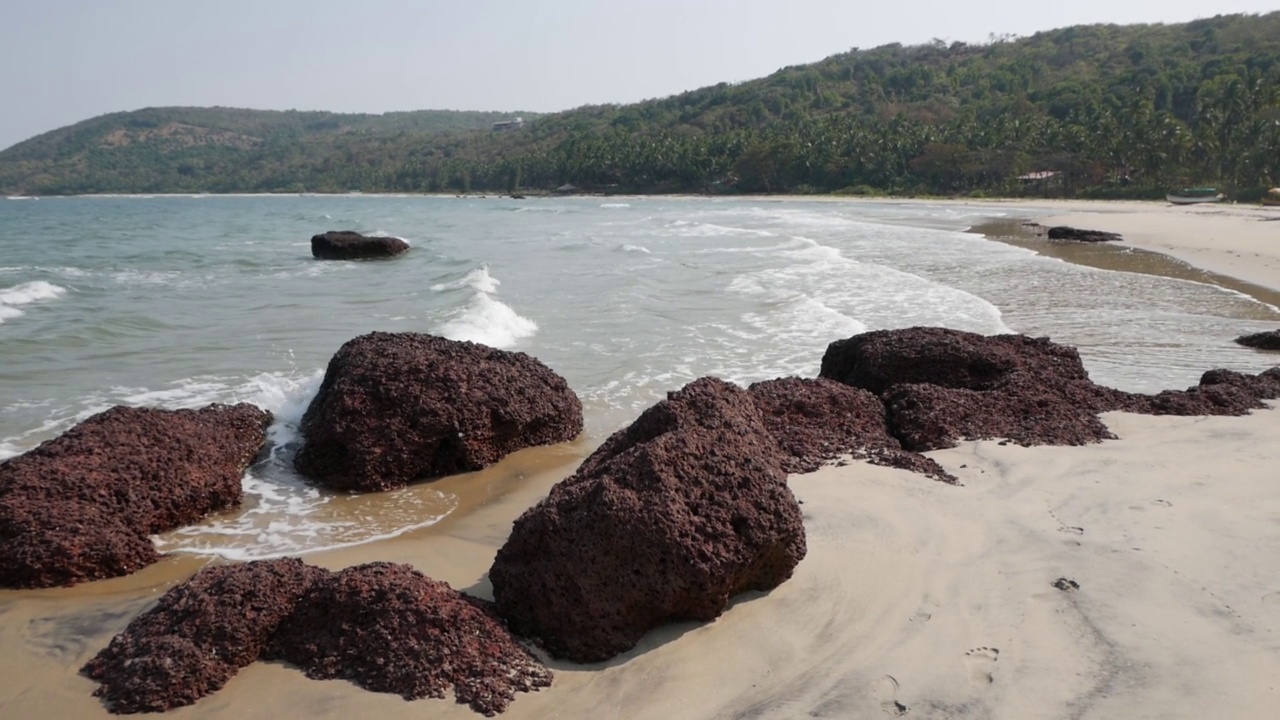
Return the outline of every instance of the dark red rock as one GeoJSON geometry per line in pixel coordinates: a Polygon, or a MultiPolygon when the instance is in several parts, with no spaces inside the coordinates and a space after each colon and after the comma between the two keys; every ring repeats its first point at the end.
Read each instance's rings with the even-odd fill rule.
{"type": "Polygon", "coordinates": [[[1280,396],[1280,368],[1253,377],[1220,369],[1206,373],[1198,387],[1183,391],[1167,391],[1154,396],[1138,395],[1097,385],[1090,380],[1075,349],[1019,335],[983,336],[939,327],[870,332],[831,344],[822,362],[822,375],[879,393],[887,407],[890,433],[909,451],[924,451],[954,446],[958,440],[1004,438],[1026,445],[1080,445],[1114,437],[1098,417],[1099,413],[1116,410],[1153,414],[1204,415],[1237,415],[1264,406],[1260,400],[1280,396]]]}
{"type": "Polygon", "coordinates": [[[1118,233],[1074,228],[1069,226],[1055,226],[1049,228],[1047,233],[1050,240],[1066,240],[1082,242],[1099,242],[1118,241],[1123,239],[1118,233]]]}
{"type": "Polygon", "coordinates": [[[1234,342],[1247,347],[1265,350],[1280,350],[1280,330],[1273,330],[1269,331],[1246,335],[1236,338],[1234,342]]]}
{"type": "Polygon", "coordinates": [[[400,238],[381,236],[365,236],[353,231],[329,231],[312,237],[311,241],[312,255],[318,259],[345,260],[387,258],[396,256],[409,250],[410,246],[400,238]]]}
{"type": "Polygon", "coordinates": [[[336,490],[375,491],[396,488],[416,480],[479,470],[522,448],[568,441],[577,436],[583,428],[582,405],[563,378],[529,355],[422,334],[374,332],[346,342],[330,362],[320,389],[302,419],[303,444],[294,461],[298,472],[336,490]]]}
{"type": "Polygon", "coordinates": [[[509,540],[499,551],[490,571],[497,611],[518,634],[535,638],[554,655],[578,662],[600,662],[634,646],[647,631],[661,624],[684,620],[710,621],[721,613],[734,595],[751,590],[768,591],[789,578],[806,550],[800,507],[787,487],[782,454],[749,394],[739,387],[708,377],[691,383],[643,413],[632,425],[612,435],[571,477],[553,487],[548,497],[516,520],[509,540]]]}
{"type": "Polygon", "coordinates": [[[754,383],[748,390],[762,415],[766,426],[784,452],[783,467],[789,473],[808,473],[835,459],[847,456],[877,464],[911,470],[950,483],[957,483],[956,479],[930,458],[902,450],[899,440],[890,434],[883,402],[871,392],[825,379],[804,379],[792,377],[754,383]]]}
{"type": "Polygon", "coordinates": [[[510,636],[503,624],[478,603],[438,581],[431,580],[406,565],[375,563],[342,570],[317,582],[278,632],[267,655],[300,666],[311,679],[347,679],[371,691],[399,694],[406,699],[443,698],[451,685],[457,700],[490,717],[505,710],[518,692],[529,692],[551,685],[552,674],[510,636]]]}
{"type": "Polygon", "coordinates": [[[236,406],[212,405],[195,411],[116,407],[92,417],[29,452],[0,463],[0,587],[49,587],[125,575],[155,561],[158,556],[148,536],[198,521],[207,514],[240,504],[242,475],[262,447],[271,414],[245,403],[236,406]]]}
{"type": "Polygon", "coordinates": [[[135,620],[83,668],[84,673],[101,684],[94,694],[104,699],[113,713],[155,712],[188,705],[222,687],[241,668],[257,660],[281,623],[294,612],[296,605],[311,585],[329,574],[293,558],[208,568],[163,595],[156,605],[135,620]]]}

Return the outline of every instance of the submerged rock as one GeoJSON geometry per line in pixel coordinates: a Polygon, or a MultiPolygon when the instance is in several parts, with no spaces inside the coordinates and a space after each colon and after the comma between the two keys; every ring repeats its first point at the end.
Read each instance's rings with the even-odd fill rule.
{"type": "Polygon", "coordinates": [[[208,568],[164,594],[155,606],[137,618],[82,670],[101,684],[94,694],[104,699],[113,713],[155,712],[188,705],[224,686],[239,670],[260,658],[286,660],[316,679],[345,678],[372,691],[398,693],[407,699],[442,698],[450,685],[459,701],[488,716],[504,711],[517,693],[549,686],[553,675],[519,645],[480,600],[468,597],[405,566],[379,562],[334,573],[291,558],[208,568]]]}
{"type": "Polygon", "coordinates": [[[631,648],[653,627],[681,620],[709,621],[720,614],[733,596],[746,591],[771,589],[788,579],[807,550],[799,505],[786,484],[783,456],[749,394],[738,387],[710,377],[691,383],[643,413],[632,425],[612,435],[572,476],[553,487],[548,497],[519,517],[490,571],[497,611],[517,633],[535,638],[555,656],[578,662],[600,662],[631,648]]]}
{"type": "Polygon", "coordinates": [[[1050,240],[1066,240],[1082,242],[1099,242],[1118,241],[1122,240],[1122,236],[1116,233],[1075,228],[1067,226],[1055,226],[1048,229],[1047,235],[1050,240]]]}
{"type": "Polygon", "coordinates": [[[242,475],[263,445],[271,414],[250,405],[212,405],[195,411],[116,407],[92,417],[29,452],[0,463],[0,587],[50,587],[129,574],[159,559],[149,536],[198,521],[207,514],[240,504],[242,475]]]}
{"type": "Polygon", "coordinates": [[[402,487],[411,481],[479,470],[522,448],[565,442],[577,436],[583,428],[582,405],[563,378],[529,355],[422,334],[374,332],[346,342],[330,362],[318,393],[300,423],[304,442],[294,462],[302,474],[336,490],[377,491],[402,487]]]}
{"type": "Polygon", "coordinates": [[[410,247],[403,239],[386,236],[365,236],[353,231],[329,231],[312,237],[311,242],[312,253],[315,258],[336,260],[371,259],[393,257],[408,251],[410,247]]]}
{"type": "Polygon", "coordinates": [[[1241,345],[1257,349],[1268,350],[1280,350],[1280,330],[1272,330],[1243,336],[1236,338],[1234,342],[1241,345]]]}
{"type": "Polygon", "coordinates": [[[293,614],[282,626],[269,651],[268,658],[283,659],[303,669],[313,679],[347,679],[368,690],[398,694],[408,700],[443,697],[451,685],[458,703],[466,703],[479,713],[491,715],[505,711],[518,692],[529,692],[550,686],[553,674],[512,638],[502,623],[485,608],[483,602],[466,596],[403,565],[375,563],[346,569],[316,582],[293,614]]]}

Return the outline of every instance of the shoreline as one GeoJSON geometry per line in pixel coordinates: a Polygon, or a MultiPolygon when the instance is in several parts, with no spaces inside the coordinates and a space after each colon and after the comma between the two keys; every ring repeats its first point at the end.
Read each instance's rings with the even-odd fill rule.
{"type": "MultiPolygon", "coordinates": [[[[745,593],[711,623],[679,623],[651,631],[636,649],[599,666],[548,662],[557,675],[552,688],[517,698],[503,718],[882,717],[909,711],[910,717],[1269,717],[1280,692],[1280,536],[1272,531],[1280,506],[1272,475],[1280,460],[1280,404],[1244,417],[1155,417],[1111,413],[1102,418],[1121,439],[1080,447],[1002,445],[993,439],[928,453],[965,484],[954,488],[909,472],[857,463],[788,478],[803,507],[810,552],[792,579],[770,593],[745,593]],[[1078,583],[1077,590],[1054,587],[1059,577],[1078,583]]],[[[126,577],[63,589],[0,592],[0,672],[10,679],[0,690],[0,715],[18,717],[109,717],[78,669],[165,590],[216,559],[178,554],[126,577]]],[[[516,517],[576,468],[592,448],[581,441],[518,452],[488,470],[430,483],[459,497],[459,508],[438,523],[384,540],[304,555],[306,562],[334,569],[377,560],[405,563],[460,590],[491,598],[486,572],[516,517]]],[[[474,712],[449,700],[406,701],[333,681],[315,681],[280,663],[256,663],[241,671],[224,689],[166,718],[324,717],[475,718],[474,712]]],[[[1108,230],[1106,223],[1180,216],[1144,205],[1107,211],[1070,206],[1084,228],[1108,230]]],[[[1137,243],[1062,246],[1106,255],[1110,264],[1137,243]]],[[[1058,218],[1057,205],[1015,204],[1026,219],[1058,218]]],[[[975,207],[1013,207],[1015,202],[964,202],[975,207]]],[[[1266,278],[1280,294],[1280,272],[1266,278]]],[[[1171,269],[1170,253],[1152,250],[1171,269]]]]}

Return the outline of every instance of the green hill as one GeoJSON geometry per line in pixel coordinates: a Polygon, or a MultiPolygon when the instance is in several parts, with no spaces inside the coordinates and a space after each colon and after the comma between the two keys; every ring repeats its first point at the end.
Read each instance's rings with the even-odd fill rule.
{"type": "Polygon", "coordinates": [[[786,68],[760,80],[708,87],[666,98],[627,105],[590,106],[535,118],[516,131],[493,132],[491,122],[509,115],[476,115],[472,127],[410,126],[372,117],[282,112],[289,130],[271,131],[250,116],[220,123],[182,121],[181,113],[220,111],[156,110],[105,117],[49,133],[0,153],[0,188],[8,192],[313,191],[453,191],[574,186],[586,190],[724,192],[1040,193],[1142,197],[1181,185],[1218,184],[1244,200],[1280,182],[1280,14],[1219,16],[1180,25],[1078,26],[983,44],[890,45],[838,54],[813,64],[786,68]]]}

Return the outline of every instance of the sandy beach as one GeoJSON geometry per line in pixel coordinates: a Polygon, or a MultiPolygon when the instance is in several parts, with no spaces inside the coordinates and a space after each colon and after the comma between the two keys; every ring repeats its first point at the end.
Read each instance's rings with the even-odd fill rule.
{"type": "MultiPolygon", "coordinates": [[[[557,674],[551,689],[517,697],[505,717],[518,718],[1060,718],[1272,718],[1280,704],[1280,444],[1280,414],[1272,410],[1241,417],[1152,417],[1111,413],[1103,418],[1120,439],[1083,447],[1021,447],[988,440],[928,454],[964,483],[954,487],[903,471],[855,463],[789,479],[803,506],[809,551],[792,579],[770,593],[742,595],[716,622],[674,625],[651,632],[637,648],[601,666],[549,662],[557,674]]],[[[127,577],[68,589],[0,592],[0,718],[108,717],[79,668],[160,594],[204,565],[203,559],[177,555],[127,577]]],[[[437,525],[389,540],[305,557],[307,561],[335,569],[376,560],[403,562],[469,593],[489,595],[486,572],[516,517],[568,474],[591,448],[573,444],[518,453],[484,472],[439,481],[463,500],[459,510],[437,525]]],[[[1165,253],[1192,265],[1280,293],[1280,208],[1045,201],[1007,204],[1045,225],[1063,224],[1122,233],[1128,246],[1165,253]]],[[[224,689],[192,706],[169,713],[173,718],[402,717],[477,717],[451,700],[411,702],[362,690],[344,681],[316,682],[281,664],[256,663],[240,672],[224,689]]]]}

